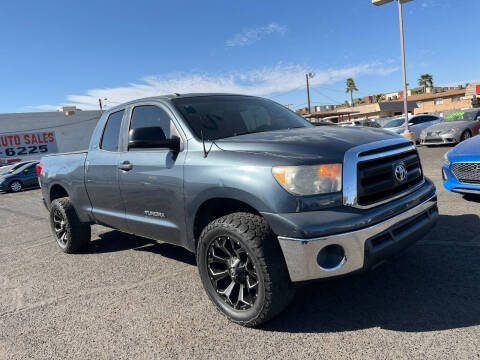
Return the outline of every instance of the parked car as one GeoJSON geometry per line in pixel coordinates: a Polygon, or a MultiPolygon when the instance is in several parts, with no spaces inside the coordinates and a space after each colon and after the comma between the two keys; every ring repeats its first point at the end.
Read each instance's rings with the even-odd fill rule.
{"type": "Polygon", "coordinates": [[[357,120],[353,120],[351,121],[345,121],[337,123],[337,125],[342,127],[349,126],[362,126],[361,122],[357,120]]]}
{"type": "Polygon", "coordinates": [[[474,110],[459,111],[448,114],[441,122],[423,130],[420,137],[422,144],[428,145],[449,144],[455,144],[468,139],[479,134],[480,124],[480,112],[479,108],[474,110]]]}
{"type": "Polygon", "coordinates": [[[462,193],[471,193],[480,195],[480,135],[460,143],[444,155],[445,160],[442,167],[443,184],[445,188],[450,191],[462,193]]]}
{"type": "Polygon", "coordinates": [[[39,185],[36,170],[36,165],[40,162],[36,161],[32,161],[28,162],[24,162],[18,163],[14,165],[4,172],[0,173],[0,191],[7,192],[18,192],[26,188],[38,187],[39,185]]]}
{"type": "Polygon", "coordinates": [[[53,234],[60,249],[68,254],[78,251],[90,242],[90,225],[97,223],[141,236],[180,245],[195,253],[200,276],[207,294],[220,311],[234,322],[247,326],[259,325],[281,312],[293,298],[294,283],[316,279],[326,279],[370,269],[392,257],[421,238],[434,224],[438,216],[435,185],[423,175],[418,153],[411,141],[392,133],[378,129],[329,126],[316,127],[281,105],[269,100],[250,96],[202,94],[177,95],[133,101],[105,111],[94,130],[88,151],[44,156],[39,166],[43,199],[50,212],[50,222],[53,234]]]}
{"type": "MultiPolygon", "coordinates": [[[[436,115],[425,114],[427,115],[414,115],[408,119],[409,127],[409,131],[415,133],[417,141],[419,141],[422,130],[427,128],[435,124],[441,122],[442,118],[436,115]]],[[[406,118],[402,117],[390,121],[383,126],[384,129],[394,132],[398,134],[402,134],[405,130],[404,124],[406,118]]]]}

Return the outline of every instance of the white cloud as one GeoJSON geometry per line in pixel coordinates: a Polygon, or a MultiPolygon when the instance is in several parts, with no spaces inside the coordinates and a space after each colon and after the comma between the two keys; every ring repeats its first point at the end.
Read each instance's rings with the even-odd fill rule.
{"type": "MultiPolygon", "coordinates": [[[[342,68],[332,69],[313,69],[309,67],[298,65],[285,65],[281,64],[271,67],[266,67],[245,72],[235,72],[222,74],[194,73],[188,73],[172,74],[164,76],[150,76],[143,78],[141,82],[133,83],[120,87],[88,90],[85,94],[73,94],[67,96],[67,105],[75,105],[82,109],[98,109],[98,99],[107,98],[107,106],[112,106],[135,99],[165,94],[178,93],[212,92],[231,93],[265,96],[272,94],[284,93],[294,90],[305,88],[305,74],[314,71],[315,77],[309,81],[312,87],[344,81],[348,77],[357,77],[363,75],[376,75],[385,76],[399,69],[395,66],[374,62],[342,68]]],[[[36,109],[40,109],[46,105],[39,105],[36,109]]]]}
{"type": "Polygon", "coordinates": [[[277,33],[283,35],[287,30],[286,26],[275,23],[267,24],[269,25],[254,28],[250,28],[242,30],[241,32],[236,34],[230,39],[226,41],[226,45],[230,47],[239,46],[244,46],[249,45],[266,37],[272,34],[277,33]]]}

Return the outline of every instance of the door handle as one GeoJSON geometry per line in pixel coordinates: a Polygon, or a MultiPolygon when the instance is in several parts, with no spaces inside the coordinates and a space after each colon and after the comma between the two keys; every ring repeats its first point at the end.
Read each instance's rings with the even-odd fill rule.
{"type": "Polygon", "coordinates": [[[131,170],[133,167],[133,165],[128,161],[124,161],[124,162],[118,165],[118,168],[122,170],[127,171],[131,170]]]}

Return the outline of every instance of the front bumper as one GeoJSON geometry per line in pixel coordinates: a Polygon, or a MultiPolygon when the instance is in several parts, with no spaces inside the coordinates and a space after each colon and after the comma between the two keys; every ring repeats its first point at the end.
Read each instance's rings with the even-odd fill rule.
{"type": "Polygon", "coordinates": [[[451,133],[447,134],[444,134],[440,135],[440,134],[432,136],[421,136],[420,141],[421,145],[439,145],[452,144],[456,144],[460,142],[460,134],[456,133],[451,133]]]}
{"type": "Polygon", "coordinates": [[[434,225],[438,216],[436,191],[428,199],[404,212],[372,226],[353,231],[309,239],[278,236],[279,242],[282,249],[291,279],[294,282],[339,276],[371,268],[387,259],[392,257],[418,240],[428,232],[434,225]],[[343,248],[344,255],[340,262],[329,269],[319,266],[319,253],[329,245],[343,248]]]}

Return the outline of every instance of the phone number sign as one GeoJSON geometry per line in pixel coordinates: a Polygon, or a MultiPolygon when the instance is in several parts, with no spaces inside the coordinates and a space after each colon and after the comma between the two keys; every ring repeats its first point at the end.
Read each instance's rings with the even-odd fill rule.
{"type": "Polygon", "coordinates": [[[38,157],[45,154],[58,152],[56,140],[54,132],[34,132],[30,133],[6,134],[0,135],[0,159],[7,160],[13,158],[19,158],[31,156],[36,156],[38,157]]]}

